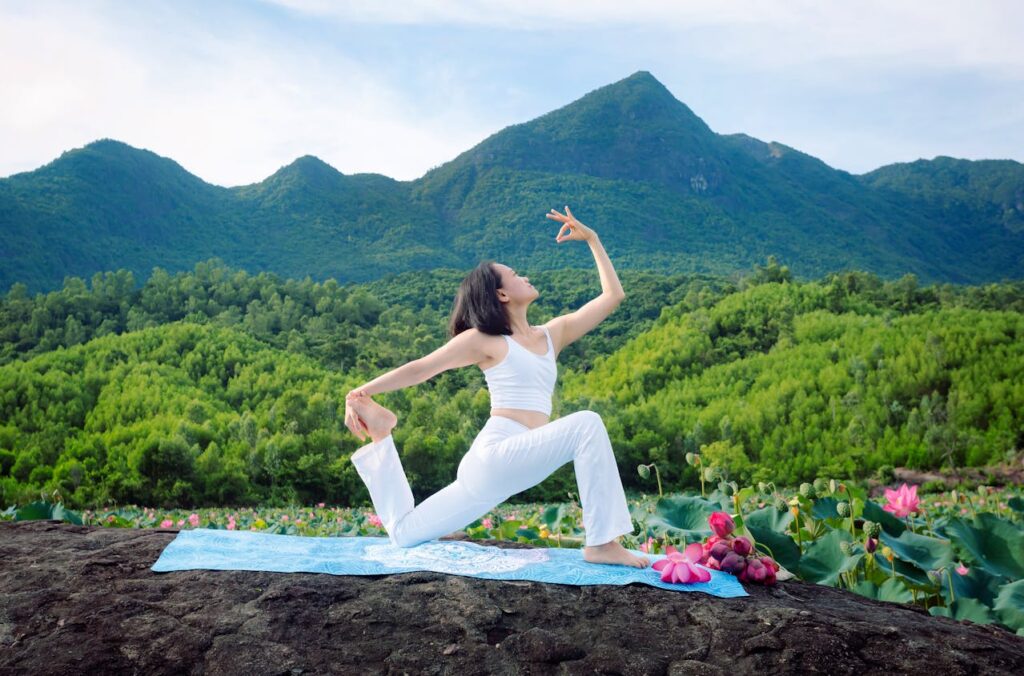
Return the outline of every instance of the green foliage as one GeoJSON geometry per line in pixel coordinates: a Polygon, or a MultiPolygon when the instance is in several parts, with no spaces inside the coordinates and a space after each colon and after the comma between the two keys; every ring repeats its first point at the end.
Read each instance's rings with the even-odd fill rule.
{"type": "MultiPolygon", "coordinates": [[[[343,401],[346,390],[441,346],[459,270],[410,273],[360,286],[287,280],[265,273],[252,277],[215,259],[173,276],[159,271],[139,290],[126,270],[94,276],[91,288],[70,277],[61,291],[30,297],[16,287],[0,303],[0,497],[21,501],[43,489],[60,489],[72,505],[94,505],[106,500],[172,505],[283,503],[328,498],[347,505],[366,501],[365,488],[346,459],[358,444],[342,424],[343,401]]],[[[720,479],[796,484],[822,473],[864,477],[883,466],[980,465],[1006,457],[1023,438],[1022,318],[1018,312],[984,309],[995,298],[1018,305],[1014,288],[913,288],[855,272],[808,283],[793,282],[773,260],[738,285],[721,279],[622,272],[628,298],[611,317],[559,354],[560,384],[554,400],[554,417],[585,408],[602,412],[628,489],[651,490],[632,469],[655,461],[666,492],[699,485],[699,469],[718,469],[720,479]],[[702,451],[704,468],[686,464],[684,456],[702,451]]],[[[415,493],[420,500],[451,482],[456,466],[489,413],[489,400],[479,370],[458,368],[413,389],[386,393],[379,398],[401,418],[396,434],[415,493]]],[[[574,310],[599,292],[593,271],[561,270],[532,275],[543,296],[530,308],[532,324],[574,310]]],[[[577,488],[571,463],[516,500],[562,500],[577,488]]],[[[866,504],[864,515],[897,538],[905,525],[866,504]]]]}

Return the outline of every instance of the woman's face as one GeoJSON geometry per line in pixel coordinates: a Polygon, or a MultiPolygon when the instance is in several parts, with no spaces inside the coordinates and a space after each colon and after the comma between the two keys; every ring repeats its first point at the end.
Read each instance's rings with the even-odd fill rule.
{"type": "Polygon", "coordinates": [[[502,279],[502,287],[497,290],[498,296],[501,302],[528,304],[539,296],[539,292],[529,282],[528,277],[519,275],[516,270],[504,264],[496,263],[494,266],[502,279]]]}

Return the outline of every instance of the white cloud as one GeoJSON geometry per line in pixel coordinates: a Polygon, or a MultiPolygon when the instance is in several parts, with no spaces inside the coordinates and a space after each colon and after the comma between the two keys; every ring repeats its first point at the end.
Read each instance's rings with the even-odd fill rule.
{"type": "MultiPolygon", "coordinates": [[[[328,54],[297,41],[271,43],[265,34],[244,25],[223,33],[176,16],[166,8],[148,7],[145,16],[89,11],[78,5],[37,5],[21,13],[7,12],[0,23],[0,60],[7,65],[0,74],[0,143],[6,150],[0,161],[0,176],[37,167],[67,150],[106,136],[171,157],[205,180],[226,186],[258,181],[301,154],[315,154],[345,173],[378,172],[398,179],[413,179],[494,131],[456,105],[426,111],[374,71],[336,51],[328,54]]],[[[457,76],[442,69],[427,73],[439,90],[458,100],[457,76]]]]}
{"type": "MultiPolygon", "coordinates": [[[[345,22],[457,25],[548,31],[644,26],[659,32],[694,30],[679,41],[697,40],[705,49],[703,55],[710,60],[739,63],[752,68],[777,68],[827,59],[889,56],[932,66],[949,65],[991,67],[1011,76],[1024,68],[1024,41],[1019,37],[1024,23],[1024,4],[1016,0],[985,0],[969,3],[958,0],[919,0],[915,2],[884,0],[860,0],[853,2],[810,0],[683,1],[679,0],[558,0],[411,0],[395,3],[368,0],[264,0],[296,12],[330,18],[345,22]],[[696,30],[707,30],[706,38],[696,30]]],[[[676,42],[665,47],[686,47],[676,42]]]]}

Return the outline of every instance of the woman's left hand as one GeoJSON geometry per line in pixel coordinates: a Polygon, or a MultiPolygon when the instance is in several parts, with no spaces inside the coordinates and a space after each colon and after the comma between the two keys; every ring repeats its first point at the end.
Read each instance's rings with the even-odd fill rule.
{"type": "Polygon", "coordinates": [[[572,214],[568,206],[565,206],[565,213],[564,215],[553,208],[546,216],[563,224],[556,237],[556,243],[572,240],[590,241],[596,237],[596,233],[591,229],[577,220],[572,214]],[[566,229],[569,229],[569,234],[562,236],[566,229]]]}

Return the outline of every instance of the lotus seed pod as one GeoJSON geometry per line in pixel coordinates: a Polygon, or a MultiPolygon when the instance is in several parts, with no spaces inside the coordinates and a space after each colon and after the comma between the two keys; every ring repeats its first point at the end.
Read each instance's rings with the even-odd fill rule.
{"type": "Polygon", "coordinates": [[[650,468],[644,464],[640,464],[637,468],[638,473],[642,478],[647,479],[650,477],[650,468]]]}
{"type": "Polygon", "coordinates": [[[768,488],[768,486],[765,482],[761,481],[760,480],[757,484],[757,490],[761,493],[767,492],[768,488]]]}
{"type": "Polygon", "coordinates": [[[716,468],[712,467],[706,467],[704,470],[704,477],[705,481],[713,481],[717,473],[716,468]]]}
{"type": "Polygon", "coordinates": [[[687,452],[685,455],[685,460],[688,465],[693,466],[695,463],[695,454],[691,452],[687,452]]]}
{"type": "Polygon", "coordinates": [[[786,511],[787,507],[787,504],[785,500],[781,498],[776,498],[774,502],[774,506],[777,511],[782,512],[786,511]]]}
{"type": "Polygon", "coordinates": [[[735,487],[733,482],[724,482],[719,485],[720,489],[724,495],[729,496],[734,495],[735,491],[735,487]]]}
{"type": "Polygon", "coordinates": [[[814,499],[816,496],[813,485],[809,483],[805,482],[800,485],[799,491],[802,496],[809,499],[814,499]]]}
{"type": "Polygon", "coordinates": [[[864,527],[864,531],[869,537],[874,538],[878,538],[880,535],[882,529],[881,524],[876,522],[870,521],[865,521],[864,527]]]}
{"type": "Polygon", "coordinates": [[[840,544],[840,548],[841,552],[845,555],[850,555],[852,552],[852,543],[843,540],[840,544]]]}
{"type": "Polygon", "coordinates": [[[850,516],[851,508],[849,502],[841,501],[836,504],[836,510],[839,516],[845,518],[850,516]]]}
{"type": "Polygon", "coordinates": [[[813,485],[817,494],[821,494],[824,493],[827,486],[827,481],[823,478],[818,478],[814,479],[813,485]]]}

